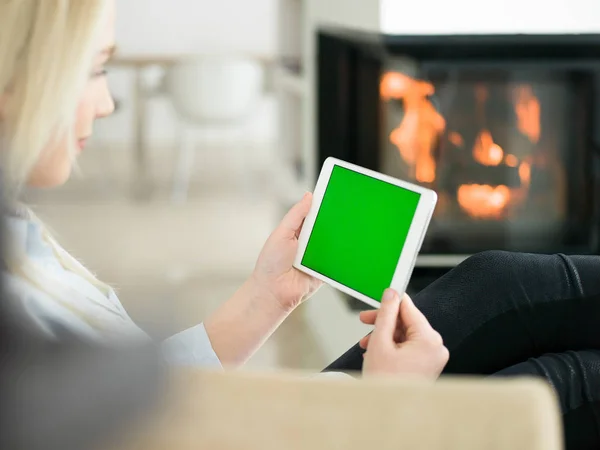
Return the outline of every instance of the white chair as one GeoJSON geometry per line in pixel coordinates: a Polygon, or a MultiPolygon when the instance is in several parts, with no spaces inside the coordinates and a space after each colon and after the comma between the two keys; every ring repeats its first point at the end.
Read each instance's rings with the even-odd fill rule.
{"type": "Polygon", "coordinates": [[[260,62],[250,58],[227,56],[207,56],[180,62],[167,70],[164,81],[163,90],[170,98],[181,123],[181,139],[175,169],[172,191],[172,201],[181,202],[186,200],[190,180],[193,170],[196,145],[213,132],[225,133],[231,143],[228,151],[238,151],[234,159],[238,167],[239,175],[248,189],[248,168],[252,157],[246,144],[249,136],[243,136],[243,124],[257,108],[264,86],[264,70],[260,62]]]}

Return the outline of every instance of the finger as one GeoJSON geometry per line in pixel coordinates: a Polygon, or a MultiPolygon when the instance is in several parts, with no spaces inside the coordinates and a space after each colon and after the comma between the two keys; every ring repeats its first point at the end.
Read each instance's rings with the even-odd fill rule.
{"type": "Polygon", "coordinates": [[[425,316],[423,314],[416,306],[409,295],[405,295],[399,309],[400,309],[399,314],[402,329],[403,329],[406,339],[410,339],[411,337],[417,335],[427,335],[432,333],[436,333],[425,316]]]}
{"type": "MultiPolygon", "coordinates": [[[[393,342],[397,344],[400,344],[406,341],[405,335],[403,331],[401,329],[397,328],[395,333],[393,337],[393,342]]],[[[370,339],[370,335],[366,335],[368,336],[363,337],[359,343],[360,347],[366,350],[368,346],[370,339]]]]}
{"type": "MultiPolygon", "coordinates": [[[[376,320],[377,315],[379,310],[360,311],[359,317],[361,322],[367,325],[374,325],[376,320]]],[[[405,334],[403,326],[398,326],[402,324],[397,324],[396,330],[394,336],[394,341],[399,344],[405,340],[405,334]]],[[[364,343],[364,349],[368,344],[368,338],[364,343]]],[[[361,342],[367,338],[367,335],[361,342]]]]}
{"type": "Polygon", "coordinates": [[[398,319],[398,321],[394,336],[394,342],[398,344],[404,342],[406,339],[406,335],[403,326],[401,326],[400,319],[398,319]]]}
{"type": "Polygon", "coordinates": [[[384,294],[375,324],[375,328],[372,334],[371,341],[384,342],[393,342],[393,338],[396,330],[400,306],[400,298],[397,292],[392,289],[387,289],[384,294]]]}
{"type": "Polygon", "coordinates": [[[287,237],[292,238],[297,236],[307,215],[309,213],[312,202],[312,193],[306,193],[300,202],[293,206],[290,210],[284,217],[281,222],[279,228],[284,234],[287,237]]]}
{"type": "Polygon", "coordinates": [[[370,310],[368,311],[364,311],[360,312],[359,317],[361,322],[367,325],[374,325],[377,317],[378,310],[370,310]]]}
{"type": "Polygon", "coordinates": [[[365,336],[359,341],[359,345],[362,349],[366,350],[368,346],[370,339],[371,334],[370,334],[366,336],[365,336]]]}

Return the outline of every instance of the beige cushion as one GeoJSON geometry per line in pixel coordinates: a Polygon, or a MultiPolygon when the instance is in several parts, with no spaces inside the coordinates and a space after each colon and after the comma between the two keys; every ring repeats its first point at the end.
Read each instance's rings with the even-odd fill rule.
{"type": "Polygon", "coordinates": [[[434,384],[416,381],[302,378],[294,375],[271,375],[207,373],[196,372],[178,376],[161,419],[145,425],[141,437],[134,441],[144,450],[239,449],[261,450],[330,449],[377,449],[479,450],[486,449],[535,450],[561,450],[561,423],[556,400],[549,386],[533,380],[445,379],[434,384]]]}

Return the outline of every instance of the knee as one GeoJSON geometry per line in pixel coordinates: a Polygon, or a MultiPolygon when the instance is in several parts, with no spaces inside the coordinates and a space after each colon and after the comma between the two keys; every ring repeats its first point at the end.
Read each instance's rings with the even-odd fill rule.
{"type": "Polygon", "coordinates": [[[473,281],[478,280],[486,280],[496,285],[510,279],[515,276],[515,272],[523,261],[522,254],[496,250],[489,250],[472,255],[454,269],[472,275],[473,281]]]}
{"type": "MultiPolygon", "coordinates": [[[[478,310],[481,298],[491,295],[495,295],[499,292],[504,292],[514,277],[514,268],[510,262],[512,253],[494,250],[486,251],[472,255],[433,283],[427,292],[435,292],[435,296],[439,295],[456,300],[465,310],[472,308],[478,310]]],[[[418,300],[421,304],[424,300],[422,294],[418,300]]],[[[435,299],[436,308],[440,306],[435,299]]]]}
{"type": "Polygon", "coordinates": [[[488,250],[473,255],[469,257],[459,265],[462,267],[468,268],[470,270],[479,270],[488,272],[489,271],[494,272],[501,271],[510,265],[510,260],[512,259],[513,253],[497,250],[488,250]]]}

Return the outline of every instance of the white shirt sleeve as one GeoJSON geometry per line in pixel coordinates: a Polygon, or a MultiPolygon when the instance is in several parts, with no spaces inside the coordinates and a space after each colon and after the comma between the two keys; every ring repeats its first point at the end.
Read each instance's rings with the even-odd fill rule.
{"type": "Polygon", "coordinates": [[[222,365],[213,348],[207,333],[203,324],[198,325],[183,331],[167,339],[162,343],[163,353],[168,363],[175,366],[192,366],[217,369],[222,369],[222,365]]]}
{"type": "MultiPolygon", "coordinates": [[[[191,366],[218,369],[222,369],[222,365],[213,348],[203,323],[175,335],[163,341],[163,353],[168,363],[174,366],[191,366]]],[[[354,379],[351,375],[339,372],[327,372],[313,375],[313,377],[343,378],[354,379]]]]}
{"type": "MultiPolygon", "coordinates": [[[[222,369],[222,365],[213,348],[203,323],[175,335],[163,341],[163,354],[169,364],[176,366],[191,366],[218,369],[222,369]]],[[[343,378],[354,379],[351,375],[339,372],[328,372],[313,375],[313,377],[343,378]]]]}

